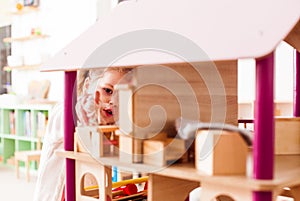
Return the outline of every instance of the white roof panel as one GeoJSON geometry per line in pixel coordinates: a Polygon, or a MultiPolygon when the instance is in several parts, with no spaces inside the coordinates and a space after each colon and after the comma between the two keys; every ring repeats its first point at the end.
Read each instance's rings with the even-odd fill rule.
{"type": "Polygon", "coordinates": [[[290,32],[300,18],[300,0],[254,0],[248,1],[240,0],[140,0],[138,1],[126,1],[121,3],[108,15],[98,21],[85,32],[55,55],[50,61],[43,66],[43,70],[74,70],[80,68],[119,66],[127,66],[145,64],[154,64],[216,60],[229,60],[241,58],[256,58],[261,57],[273,51],[276,47],[290,32]]]}

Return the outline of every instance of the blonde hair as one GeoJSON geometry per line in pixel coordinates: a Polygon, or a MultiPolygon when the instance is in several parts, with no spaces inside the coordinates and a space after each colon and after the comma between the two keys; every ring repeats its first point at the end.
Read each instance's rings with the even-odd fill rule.
{"type": "Polygon", "coordinates": [[[104,72],[111,71],[116,71],[120,73],[124,74],[128,73],[132,71],[133,67],[108,67],[104,69],[104,72]]]}
{"type": "MultiPolygon", "coordinates": [[[[78,70],[77,87],[77,94],[78,96],[82,95],[85,87],[85,83],[89,82],[90,83],[91,83],[96,80],[97,80],[103,76],[105,72],[116,71],[122,74],[124,74],[131,73],[133,68],[134,67],[109,67],[105,68],[87,69],[78,70]]],[[[129,77],[132,78],[132,76],[129,77]]]]}
{"type": "Polygon", "coordinates": [[[132,73],[131,73],[133,68],[127,67],[109,67],[105,68],[102,68],[82,70],[79,71],[78,80],[78,84],[77,93],[78,95],[76,107],[76,111],[79,125],[97,125],[97,118],[96,109],[94,103],[94,93],[96,89],[97,84],[100,78],[102,78],[106,72],[116,71],[124,75],[126,75],[122,81],[123,82],[127,82],[132,79],[132,73]]]}
{"type": "Polygon", "coordinates": [[[89,70],[78,70],[77,83],[77,96],[80,96],[81,95],[83,91],[84,83],[89,74],[89,70]]]}

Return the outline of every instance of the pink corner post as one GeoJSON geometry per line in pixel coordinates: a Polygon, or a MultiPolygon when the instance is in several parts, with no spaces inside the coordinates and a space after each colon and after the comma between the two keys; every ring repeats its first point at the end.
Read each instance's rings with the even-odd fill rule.
{"type": "Polygon", "coordinates": [[[293,100],[294,105],[293,112],[295,113],[293,113],[295,117],[300,117],[300,52],[296,49],[294,49],[294,87],[293,100]]]}
{"type": "MultiPolygon", "coordinates": [[[[274,52],[264,57],[256,60],[256,93],[255,108],[254,131],[253,156],[253,175],[254,179],[273,179],[274,165],[274,52]]],[[[258,191],[253,193],[253,201],[272,201],[272,192],[262,192],[258,191]]]]}
{"type": "MultiPolygon", "coordinates": [[[[75,119],[73,114],[74,104],[73,104],[76,99],[76,90],[74,90],[74,87],[76,83],[76,78],[77,72],[75,71],[68,71],[70,72],[65,72],[65,86],[64,109],[64,147],[66,151],[73,151],[74,147],[74,143],[75,119]]],[[[66,189],[65,187],[66,192],[65,195],[66,201],[75,201],[75,161],[71,159],[66,159],[66,189]]]]}

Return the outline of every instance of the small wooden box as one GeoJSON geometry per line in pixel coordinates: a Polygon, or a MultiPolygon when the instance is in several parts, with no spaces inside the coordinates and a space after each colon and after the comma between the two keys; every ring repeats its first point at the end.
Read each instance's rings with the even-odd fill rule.
{"type": "Polygon", "coordinates": [[[195,165],[197,169],[210,175],[230,175],[237,174],[246,175],[246,164],[248,152],[248,147],[246,143],[242,138],[239,133],[219,130],[199,130],[196,135],[195,152],[195,165]]]}
{"type": "Polygon", "coordinates": [[[119,160],[122,162],[128,163],[132,163],[133,161],[133,151],[134,147],[133,146],[134,142],[132,137],[130,136],[124,135],[126,134],[121,134],[119,137],[120,148],[119,153],[119,160]]]}
{"type": "Polygon", "coordinates": [[[165,140],[145,140],[143,143],[143,162],[146,164],[154,165],[159,166],[164,166],[168,165],[168,163],[177,161],[179,159],[183,156],[186,150],[185,147],[185,141],[181,139],[172,138],[168,138],[165,140]]]}
{"type": "Polygon", "coordinates": [[[123,162],[130,163],[142,162],[143,160],[143,141],[146,140],[163,140],[167,139],[167,133],[163,132],[156,134],[152,134],[150,133],[146,135],[141,138],[135,138],[130,135],[122,134],[120,134],[119,139],[119,145],[120,143],[119,150],[119,160],[123,162]]]}
{"type": "Polygon", "coordinates": [[[298,117],[293,117],[289,118],[275,118],[275,154],[281,155],[288,154],[300,154],[300,118],[298,117]]]}
{"type": "Polygon", "coordinates": [[[75,141],[74,146],[74,150],[77,152],[87,152],[93,155],[93,156],[100,157],[106,155],[111,155],[116,153],[118,151],[115,151],[115,147],[118,147],[118,138],[119,137],[115,136],[115,131],[119,129],[117,128],[119,127],[111,125],[113,126],[102,126],[80,127],[76,127],[76,129],[74,141],[75,141]]]}

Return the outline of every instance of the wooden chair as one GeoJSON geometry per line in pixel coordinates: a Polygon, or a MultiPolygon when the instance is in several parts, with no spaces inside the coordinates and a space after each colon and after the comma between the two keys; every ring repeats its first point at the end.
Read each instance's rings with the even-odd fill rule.
{"type": "Polygon", "coordinates": [[[36,161],[39,166],[39,163],[41,154],[41,150],[30,150],[28,151],[23,151],[15,152],[15,161],[16,175],[18,179],[19,177],[19,163],[20,161],[24,161],[25,162],[26,174],[26,179],[29,183],[30,179],[30,162],[32,161],[36,161]]]}
{"type": "Polygon", "coordinates": [[[28,183],[30,180],[30,166],[31,162],[37,162],[37,166],[39,166],[39,164],[41,153],[41,145],[42,147],[41,139],[41,135],[43,135],[39,132],[38,131],[37,148],[38,149],[34,150],[16,151],[14,154],[15,165],[16,175],[18,179],[19,177],[19,162],[22,161],[25,163],[26,175],[26,179],[28,183]]]}
{"type": "MultiPolygon", "coordinates": [[[[19,178],[19,162],[22,161],[25,163],[26,174],[26,178],[29,183],[30,177],[30,163],[36,161],[39,167],[39,163],[41,154],[41,147],[42,145],[41,140],[45,132],[45,130],[43,130],[47,127],[43,127],[45,128],[37,129],[37,143],[36,150],[30,150],[18,151],[14,153],[15,162],[16,174],[17,178],[19,178]]],[[[31,99],[34,100],[42,100],[47,98],[50,86],[50,81],[46,80],[38,81],[34,80],[29,83],[28,89],[28,93],[31,99]]]]}

